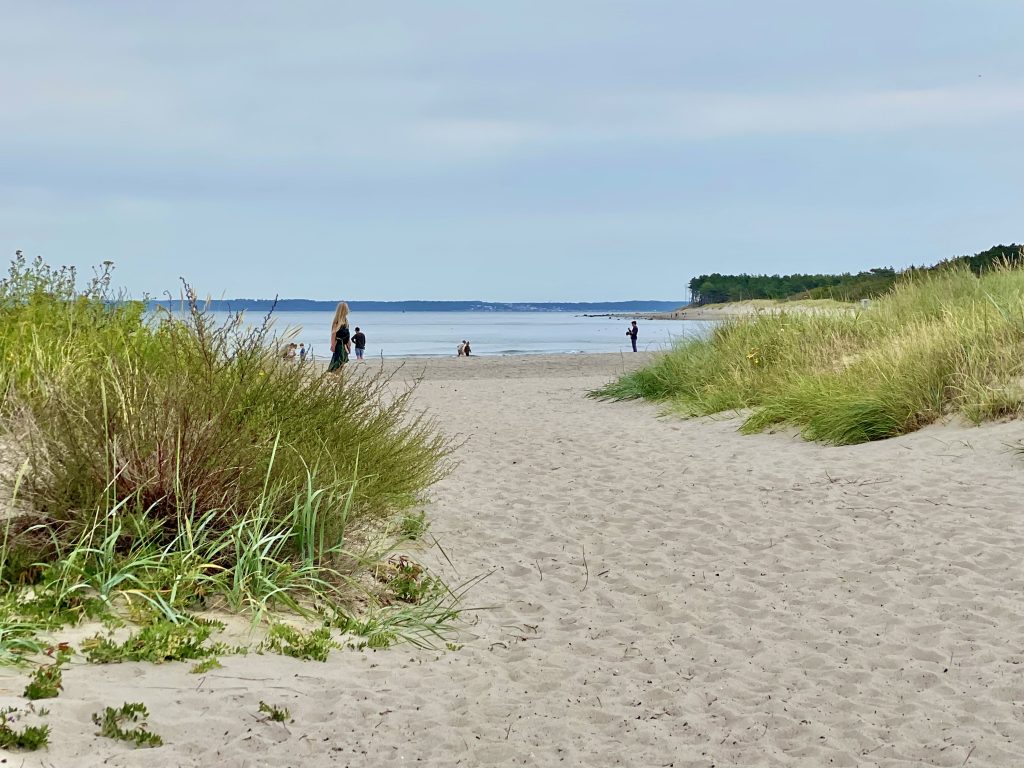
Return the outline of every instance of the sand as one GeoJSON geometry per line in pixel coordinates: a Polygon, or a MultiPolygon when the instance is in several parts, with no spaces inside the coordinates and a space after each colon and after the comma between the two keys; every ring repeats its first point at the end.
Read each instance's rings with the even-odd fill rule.
{"type": "MultiPolygon", "coordinates": [[[[808,444],[787,433],[740,437],[735,419],[683,421],[661,418],[650,404],[589,401],[582,395],[643,355],[420,361],[417,400],[449,431],[466,437],[457,470],[434,489],[429,510],[454,569],[435,551],[423,555],[454,583],[489,573],[467,598],[473,620],[456,652],[421,651],[405,645],[379,652],[336,652],[326,664],[269,656],[227,657],[224,668],[198,677],[184,664],[91,666],[76,664],[65,674],[65,694],[49,703],[54,743],[47,754],[9,757],[8,765],[96,766],[557,766],[1024,766],[1024,526],[1020,506],[1024,461],[1008,447],[1024,439],[1022,423],[936,427],[882,443],[842,448],[808,444]],[[138,751],[96,736],[88,716],[101,705],[145,701],[165,747],[138,751]],[[289,707],[295,721],[284,725],[257,718],[259,700],[289,707]]],[[[24,680],[6,676],[1,704],[14,702],[24,680]]]]}
{"type": "Polygon", "coordinates": [[[833,302],[815,301],[799,302],[784,302],[768,300],[752,300],[700,306],[687,306],[668,312],[659,312],[636,315],[616,314],[610,316],[640,318],[650,320],[679,320],[720,321],[763,314],[773,315],[782,313],[793,314],[830,315],[841,313],[856,312],[861,308],[861,304],[841,304],[833,302]]]}

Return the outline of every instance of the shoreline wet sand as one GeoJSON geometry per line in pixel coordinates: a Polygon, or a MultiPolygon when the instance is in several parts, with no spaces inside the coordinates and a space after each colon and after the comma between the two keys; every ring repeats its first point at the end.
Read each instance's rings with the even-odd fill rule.
{"type": "MultiPolygon", "coordinates": [[[[193,676],[187,664],[70,666],[61,697],[48,702],[53,730],[49,752],[24,756],[24,765],[199,766],[557,765],[688,766],[1004,766],[1024,764],[1020,666],[1024,661],[1024,523],[1018,510],[1024,460],[1008,447],[1024,439],[1021,422],[937,426],[881,443],[839,448],[809,444],[788,433],[739,436],[736,419],[675,420],[644,403],[600,403],[583,395],[642,359],[642,354],[404,361],[396,376],[420,380],[413,400],[463,441],[455,471],[431,491],[432,532],[444,546],[421,555],[452,584],[487,575],[466,597],[468,625],[459,651],[424,651],[406,645],[379,652],[336,652],[323,664],[270,655],[224,657],[224,668],[193,676]],[[126,701],[144,701],[166,746],[141,751],[95,736],[89,713],[126,701]],[[256,716],[260,700],[290,708],[292,723],[272,723],[256,716]]],[[[24,679],[4,678],[5,704],[24,679]]]]}

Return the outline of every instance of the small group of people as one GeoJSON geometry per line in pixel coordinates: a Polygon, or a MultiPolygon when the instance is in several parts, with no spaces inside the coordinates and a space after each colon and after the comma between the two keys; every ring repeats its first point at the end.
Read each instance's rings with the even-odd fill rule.
{"type": "MultiPolygon", "coordinates": [[[[355,327],[354,333],[350,333],[349,320],[349,305],[344,300],[338,304],[332,321],[330,345],[332,356],[328,368],[331,372],[339,370],[341,366],[349,361],[353,348],[357,361],[363,361],[366,347],[366,336],[359,327],[355,327]]],[[[291,359],[297,356],[301,361],[306,359],[307,351],[304,344],[291,343],[287,347],[283,357],[291,359]]],[[[633,352],[637,352],[638,324],[634,319],[626,331],[626,336],[630,339],[633,352]]],[[[457,348],[457,357],[467,357],[471,355],[471,342],[463,339],[457,348]]]]}
{"type": "Polygon", "coordinates": [[[363,361],[366,347],[366,337],[359,327],[355,327],[355,333],[350,333],[348,320],[349,308],[347,302],[343,301],[338,304],[332,321],[330,346],[332,353],[332,357],[328,367],[329,372],[339,370],[342,365],[348,362],[354,345],[355,356],[358,361],[363,361]]]}
{"type": "Polygon", "coordinates": [[[286,345],[283,354],[283,359],[292,360],[297,358],[300,362],[304,362],[306,359],[308,351],[303,342],[298,344],[293,342],[286,345]]]}

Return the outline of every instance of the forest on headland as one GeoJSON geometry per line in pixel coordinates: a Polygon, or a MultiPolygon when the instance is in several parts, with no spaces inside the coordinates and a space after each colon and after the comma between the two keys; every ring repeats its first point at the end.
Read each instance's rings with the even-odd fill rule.
{"type": "Polygon", "coordinates": [[[1023,245],[1011,244],[995,246],[972,256],[962,256],[944,260],[930,267],[913,267],[899,271],[891,267],[879,267],[857,273],[829,274],[755,275],[746,274],[726,275],[715,273],[696,276],[689,283],[693,306],[759,299],[785,300],[824,299],[852,302],[879,296],[893,287],[902,276],[944,269],[954,266],[965,266],[977,275],[998,264],[1024,264],[1023,245]]]}

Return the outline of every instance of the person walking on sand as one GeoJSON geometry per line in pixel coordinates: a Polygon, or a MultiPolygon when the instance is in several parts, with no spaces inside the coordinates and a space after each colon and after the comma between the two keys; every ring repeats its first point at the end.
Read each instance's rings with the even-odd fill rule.
{"type": "Polygon", "coordinates": [[[637,321],[633,320],[631,326],[627,330],[626,335],[630,338],[633,352],[637,352],[637,344],[638,328],[637,321]]]}
{"type": "Polygon", "coordinates": [[[457,346],[457,356],[460,357],[465,356],[467,343],[465,339],[457,346]]]}
{"type": "Polygon", "coordinates": [[[364,356],[366,343],[366,337],[359,327],[355,327],[355,332],[352,336],[352,342],[354,346],[356,359],[361,362],[364,360],[364,356]]]}
{"type": "Polygon", "coordinates": [[[343,364],[348,362],[349,357],[350,335],[348,323],[348,316],[349,308],[347,303],[343,301],[338,304],[332,321],[330,347],[333,354],[328,368],[328,372],[339,370],[343,364]]]}

